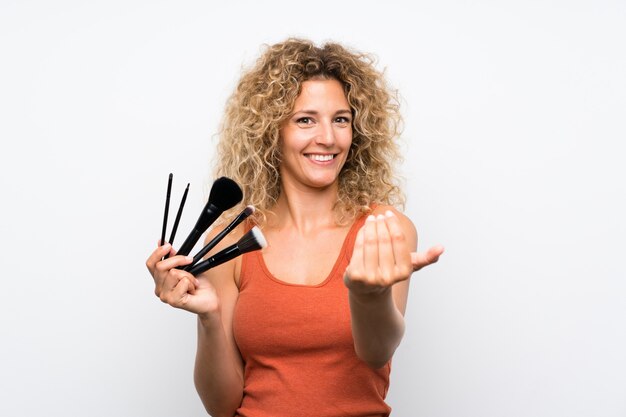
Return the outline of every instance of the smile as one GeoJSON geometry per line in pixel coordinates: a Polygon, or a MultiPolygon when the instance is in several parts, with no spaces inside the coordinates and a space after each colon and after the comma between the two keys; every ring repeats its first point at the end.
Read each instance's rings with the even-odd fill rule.
{"type": "Polygon", "coordinates": [[[305,154],[306,157],[315,161],[324,162],[332,160],[335,156],[334,154],[305,154]]]}

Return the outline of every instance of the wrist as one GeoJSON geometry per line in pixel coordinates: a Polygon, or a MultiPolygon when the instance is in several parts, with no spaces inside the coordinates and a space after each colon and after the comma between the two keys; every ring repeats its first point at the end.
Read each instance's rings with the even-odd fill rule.
{"type": "Polygon", "coordinates": [[[217,328],[222,325],[221,315],[221,311],[219,306],[211,311],[199,313],[197,314],[199,327],[207,330],[211,330],[217,328]]]}
{"type": "Polygon", "coordinates": [[[353,289],[349,289],[349,297],[351,301],[357,304],[365,306],[377,306],[384,305],[390,302],[393,302],[391,287],[383,287],[385,288],[380,288],[375,291],[370,291],[366,292],[356,291],[353,289]]]}

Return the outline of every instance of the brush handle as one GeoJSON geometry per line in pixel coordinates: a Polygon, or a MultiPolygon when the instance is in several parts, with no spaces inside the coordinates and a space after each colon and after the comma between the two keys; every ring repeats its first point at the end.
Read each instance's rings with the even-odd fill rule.
{"type": "Polygon", "coordinates": [[[163,220],[161,238],[160,245],[165,245],[165,237],[167,225],[168,216],[170,200],[172,185],[173,175],[171,172],[168,177],[168,181],[167,188],[165,206],[163,220]]]}
{"type": "Polygon", "coordinates": [[[186,188],[184,192],[179,206],[172,230],[170,235],[169,242],[172,246],[174,241],[174,240],[177,230],[182,214],[185,204],[189,189],[190,184],[188,183],[186,188]]]}
{"type": "Polygon", "coordinates": [[[206,230],[199,230],[194,228],[190,233],[180,248],[177,252],[177,255],[188,255],[191,251],[204,232],[206,230]]]}
{"type": "Polygon", "coordinates": [[[227,226],[198,252],[193,258],[193,262],[182,269],[189,272],[202,258],[205,255],[212,249],[229,233],[244,220],[249,216],[245,211],[241,213],[227,226]]]}
{"type": "Polygon", "coordinates": [[[199,263],[189,270],[192,275],[196,276],[214,267],[240,256],[242,253],[238,245],[235,244],[228,247],[211,257],[206,260],[199,263]]]}
{"type": "Polygon", "coordinates": [[[222,211],[217,207],[211,203],[207,203],[196,224],[176,254],[181,255],[188,255],[191,251],[201,236],[217,218],[221,215],[222,211]]]}

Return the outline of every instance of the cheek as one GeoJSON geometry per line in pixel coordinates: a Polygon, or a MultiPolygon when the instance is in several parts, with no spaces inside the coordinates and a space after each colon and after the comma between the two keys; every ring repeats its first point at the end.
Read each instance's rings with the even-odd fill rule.
{"type": "Polygon", "coordinates": [[[295,141],[294,140],[293,136],[288,136],[286,137],[281,137],[279,144],[281,153],[282,154],[284,155],[289,153],[293,150],[295,141]]]}
{"type": "Polygon", "coordinates": [[[349,129],[345,132],[344,131],[342,137],[341,135],[342,144],[346,149],[350,148],[352,144],[353,134],[352,136],[352,131],[353,130],[349,129]]]}
{"type": "Polygon", "coordinates": [[[305,147],[310,140],[309,133],[301,130],[291,131],[287,130],[281,137],[281,148],[285,150],[299,150],[305,147]]]}

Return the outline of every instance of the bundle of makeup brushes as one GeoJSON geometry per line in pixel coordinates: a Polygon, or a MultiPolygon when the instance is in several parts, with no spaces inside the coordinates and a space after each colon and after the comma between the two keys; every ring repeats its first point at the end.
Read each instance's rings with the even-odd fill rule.
{"type": "MultiPolygon", "coordinates": [[[[210,241],[194,256],[191,264],[186,265],[183,269],[195,276],[201,274],[207,270],[237,257],[245,253],[261,249],[268,245],[260,229],[255,226],[235,243],[203,261],[200,260],[212,249],[231,231],[255,211],[254,206],[247,206],[238,216],[210,241]]],[[[194,227],[176,254],[181,255],[188,255],[204,232],[218,219],[223,212],[233,207],[241,201],[243,197],[242,191],[235,181],[226,177],[220,177],[213,183],[208,200],[194,227]]],[[[161,238],[161,244],[165,244],[165,239],[173,175],[170,172],[168,180],[165,208],[161,238]]],[[[174,239],[182,213],[189,189],[189,184],[187,184],[175,220],[168,243],[173,244],[174,239]]]]}

